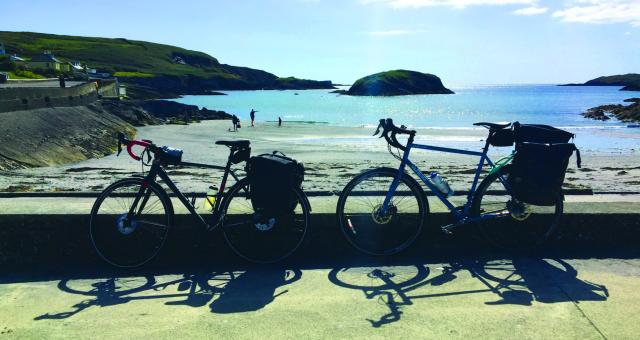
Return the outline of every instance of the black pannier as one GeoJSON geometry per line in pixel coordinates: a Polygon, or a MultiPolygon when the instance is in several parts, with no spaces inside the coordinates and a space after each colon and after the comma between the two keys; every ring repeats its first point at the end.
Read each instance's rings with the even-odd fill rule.
{"type": "Polygon", "coordinates": [[[561,190],[569,160],[574,151],[577,151],[578,163],[578,167],[580,167],[580,161],[579,152],[573,143],[558,143],[554,144],[534,143],[525,142],[516,144],[516,152],[512,162],[511,172],[508,178],[508,182],[513,192],[513,196],[519,200],[528,203],[536,205],[549,206],[554,205],[561,190]]]}
{"type": "Polygon", "coordinates": [[[291,212],[296,208],[298,201],[294,189],[300,188],[304,177],[304,165],[291,158],[287,157],[283,154],[279,155],[275,152],[272,154],[264,154],[252,157],[247,163],[247,175],[249,179],[251,201],[255,211],[263,211],[269,214],[281,214],[291,212]]]}
{"type": "Polygon", "coordinates": [[[560,143],[567,143],[576,136],[571,133],[551,126],[538,124],[521,124],[516,121],[513,125],[514,138],[516,143],[526,142],[535,143],[547,143],[551,144],[560,143]]]}
{"type": "Polygon", "coordinates": [[[505,146],[513,146],[515,141],[513,129],[509,128],[504,128],[506,129],[501,129],[494,132],[489,136],[489,143],[493,146],[500,147],[505,146]]]}

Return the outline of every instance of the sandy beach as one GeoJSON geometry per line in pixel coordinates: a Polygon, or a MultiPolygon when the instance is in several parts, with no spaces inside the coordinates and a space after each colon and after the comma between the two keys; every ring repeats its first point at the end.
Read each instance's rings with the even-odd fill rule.
{"type": "MultiPolygon", "coordinates": [[[[227,148],[213,144],[218,139],[250,139],[254,155],[278,150],[304,163],[307,170],[304,185],[305,190],[324,191],[340,191],[349,180],[366,169],[382,166],[397,167],[398,163],[388,152],[386,143],[382,140],[371,136],[375,128],[370,126],[356,127],[339,127],[320,124],[289,124],[279,127],[274,123],[257,123],[256,127],[243,127],[237,132],[229,132],[230,121],[206,121],[185,126],[173,125],[143,127],[138,130],[137,138],[151,140],[160,145],[167,145],[185,150],[183,160],[193,162],[223,164],[228,154],[227,148]]],[[[0,191],[99,191],[116,180],[141,171],[141,165],[127,156],[125,151],[119,158],[114,155],[56,167],[37,168],[0,173],[0,191]]],[[[634,149],[617,153],[603,153],[582,149],[583,165],[581,169],[576,168],[575,157],[571,160],[565,181],[565,188],[589,188],[599,192],[640,192],[640,150],[634,149]]],[[[455,190],[468,190],[478,158],[473,157],[415,150],[411,159],[424,170],[437,171],[447,179],[455,190]]],[[[486,135],[486,129],[419,129],[415,142],[479,150],[486,135]]],[[[209,185],[219,183],[220,173],[211,170],[171,167],[169,173],[183,191],[205,191],[209,185]]],[[[511,148],[492,148],[489,155],[494,161],[511,152],[511,148]]],[[[242,172],[244,163],[234,167],[242,172]]]]}

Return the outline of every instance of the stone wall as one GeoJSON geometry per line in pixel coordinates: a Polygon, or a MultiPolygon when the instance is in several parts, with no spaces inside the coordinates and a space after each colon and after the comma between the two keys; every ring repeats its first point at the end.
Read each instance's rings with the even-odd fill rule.
{"type": "MultiPolygon", "coordinates": [[[[5,112],[21,110],[27,110],[39,108],[87,105],[98,99],[98,95],[94,82],[80,84],[76,86],[64,88],[48,87],[12,87],[0,88],[0,112],[5,112]]],[[[107,87],[106,91],[110,91],[107,87]]]]}

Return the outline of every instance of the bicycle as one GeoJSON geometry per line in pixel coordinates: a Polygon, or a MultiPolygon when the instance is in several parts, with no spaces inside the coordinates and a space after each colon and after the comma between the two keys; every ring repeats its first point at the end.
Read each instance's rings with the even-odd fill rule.
{"type": "Polygon", "coordinates": [[[417,131],[395,126],[391,119],[381,119],[374,136],[381,132],[380,138],[384,137],[387,142],[389,151],[401,163],[397,169],[384,167],[366,171],[354,178],[346,185],[339,198],[337,206],[337,215],[340,228],[347,239],[358,250],[371,255],[391,255],[406,249],[419,235],[429,210],[427,197],[421,185],[405,171],[407,165],[414,173],[452,213],[455,222],[440,228],[444,233],[451,234],[453,230],[463,225],[476,224],[486,238],[495,245],[508,250],[531,249],[541,244],[550,237],[557,228],[563,211],[563,196],[561,192],[555,197],[555,204],[547,206],[536,206],[519,201],[513,195],[508,180],[511,169],[508,159],[494,163],[487,154],[491,138],[496,132],[510,127],[511,123],[494,123],[480,122],[473,125],[488,128],[489,135],[481,152],[413,143],[417,131]],[[462,206],[456,207],[409,158],[412,149],[416,149],[476,156],[480,158],[466,201],[462,206]],[[492,168],[488,175],[478,184],[482,170],[486,163],[492,168]],[[402,145],[395,135],[408,135],[406,145],[402,145]],[[393,152],[392,147],[402,151],[393,152]]]}
{"type": "Polygon", "coordinates": [[[221,229],[228,245],[237,255],[251,262],[268,263],[280,261],[293,253],[303,243],[309,224],[310,205],[304,191],[294,187],[295,195],[291,195],[293,211],[281,213],[270,212],[260,209],[254,210],[251,200],[251,187],[248,178],[240,178],[231,167],[235,164],[248,161],[250,157],[250,142],[246,140],[218,140],[215,144],[229,147],[230,152],[225,166],[183,162],[181,150],[157,146],[148,140],[127,140],[123,134],[118,134],[118,156],[122,151],[122,146],[126,145],[128,154],[135,160],[150,168],[146,175],[138,175],[120,180],[110,185],[99,196],[92,207],[89,228],[89,236],[96,253],[106,262],[117,267],[130,268],[140,267],[153,259],[159,252],[168,237],[174,214],[173,204],[167,192],[155,179],[159,178],[207,231],[221,229]],[[190,201],[180,191],[163,168],[167,166],[175,166],[223,170],[223,175],[219,188],[211,187],[216,193],[206,195],[205,202],[212,215],[208,222],[195,209],[195,194],[190,201]],[[237,182],[225,192],[229,175],[237,182]],[[144,147],[143,151],[137,156],[131,149],[135,146],[144,147]]]}

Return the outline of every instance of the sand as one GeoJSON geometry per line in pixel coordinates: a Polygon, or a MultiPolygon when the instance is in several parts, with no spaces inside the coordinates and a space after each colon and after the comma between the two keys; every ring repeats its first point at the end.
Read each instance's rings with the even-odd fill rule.
{"type": "MultiPolygon", "coordinates": [[[[381,166],[396,167],[400,163],[389,154],[385,141],[371,136],[375,127],[338,127],[325,125],[289,124],[279,127],[274,123],[259,123],[253,128],[245,126],[237,132],[228,131],[231,123],[227,121],[207,121],[186,126],[171,125],[143,127],[138,130],[138,138],[151,140],[160,145],[167,145],[184,150],[183,161],[223,164],[228,156],[228,148],[213,144],[218,139],[250,139],[254,155],[278,150],[304,163],[307,170],[304,185],[306,191],[341,191],[349,180],[364,170],[381,166]]],[[[126,152],[119,157],[112,155],[62,166],[0,172],[0,191],[100,191],[114,181],[141,171],[141,165],[127,156],[126,152]]],[[[574,156],[570,163],[565,182],[565,188],[588,188],[598,192],[640,192],[640,149],[628,149],[614,154],[587,150],[582,151],[583,167],[577,170],[574,156]]],[[[455,190],[468,190],[478,161],[477,157],[416,150],[411,158],[423,171],[437,171],[450,182],[455,190]]],[[[487,134],[486,130],[480,129],[419,129],[417,136],[417,142],[443,146],[464,148],[479,151],[487,134]]],[[[210,170],[170,167],[169,174],[184,192],[205,191],[210,184],[218,184],[222,173],[210,170]]],[[[492,148],[489,155],[494,161],[511,152],[512,148],[492,148]]],[[[239,164],[234,167],[241,173],[245,164],[239,164]]]]}

